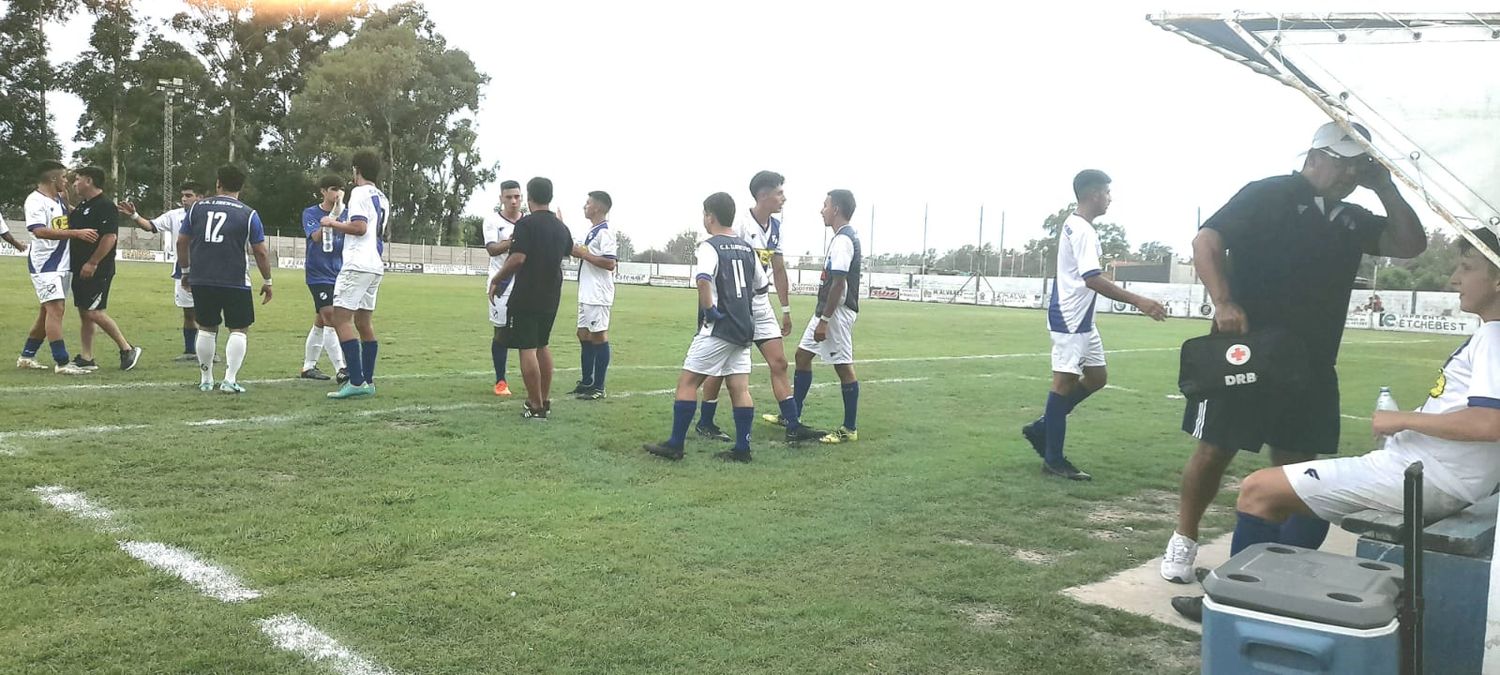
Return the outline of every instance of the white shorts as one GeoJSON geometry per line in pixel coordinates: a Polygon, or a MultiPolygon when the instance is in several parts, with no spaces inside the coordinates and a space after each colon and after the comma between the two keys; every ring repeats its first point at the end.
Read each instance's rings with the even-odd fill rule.
{"type": "Polygon", "coordinates": [[[376,273],[345,269],[340,272],[336,279],[335,288],[334,306],[345,310],[368,310],[373,311],[376,307],[377,294],[383,275],[376,273]]]}
{"type": "Polygon", "coordinates": [[[814,338],[816,329],[820,321],[817,316],[811,317],[799,344],[799,350],[810,352],[819,356],[823,363],[833,365],[853,364],[852,328],[857,319],[858,313],[842,305],[836,308],[827,328],[826,339],[819,343],[814,338]]]}
{"type": "Polygon", "coordinates": [[[1102,342],[1097,330],[1092,330],[1086,333],[1064,333],[1050,332],[1053,345],[1051,355],[1053,372],[1061,372],[1082,375],[1084,367],[1105,367],[1105,354],[1102,342]]]}
{"type": "MultiPolygon", "coordinates": [[[[1324,459],[1286,465],[1282,468],[1292,488],[1318,517],[1338,526],[1345,516],[1369,509],[1398,513],[1403,512],[1404,490],[1404,474],[1409,461],[1391,452],[1377,450],[1365,455],[1324,459]]],[[[1424,482],[1423,501],[1425,519],[1430,521],[1457,512],[1467,506],[1467,502],[1435,488],[1431,482],[1424,482]]]]}
{"type": "Polygon", "coordinates": [[[65,299],[69,283],[69,272],[44,272],[30,275],[39,303],[45,303],[65,299]]]}
{"type": "Polygon", "coordinates": [[[779,318],[772,308],[769,294],[759,295],[752,302],[752,309],[754,324],[753,340],[757,343],[767,340],[783,338],[779,318]]]}
{"type": "Polygon", "coordinates": [[[194,308],[194,301],[192,293],[182,285],[181,280],[175,278],[171,280],[174,291],[174,302],[176,307],[185,309],[194,308]]]}
{"type": "Polygon", "coordinates": [[[607,331],[610,324],[611,306],[605,305],[599,305],[579,304],[577,327],[586,329],[592,333],[599,333],[607,331]]]}
{"type": "Polygon", "coordinates": [[[507,313],[508,305],[514,283],[506,286],[504,291],[498,296],[490,296],[488,304],[489,306],[489,319],[493,326],[498,327],[506,327],[508,315],[507,313]]]}
{"type": "Polygon", "coordinates": [[[694,337],[683,365],[683,370],[712,377],[723,377],[742,374],[748,375],[751,371],[750,347],[735,344],[714,336],[701,334],[694,337]]]}

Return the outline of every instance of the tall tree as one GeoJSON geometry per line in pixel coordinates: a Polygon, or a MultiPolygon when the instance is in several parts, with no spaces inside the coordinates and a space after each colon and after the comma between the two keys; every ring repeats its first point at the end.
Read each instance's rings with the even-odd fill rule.
{"type": "Polygon", "coordinates": [[[74,140],[81,141],[97,140],[102,137],[107,145],[108,156],[104,166],[108,169],[110,178],[117,186],[121,176],[121,136],[138,121],[126,104],[127,93],[141,86],[140,79],[132,69],[137,33],[136,22],[128,0],[85,0],[84,5],[95,20],[89,36],[89,48],[67,66],[67,90],[79,96],[84,105],[74,140]]]}
{"type": "Polygon", "coordinates": [[[635,254],[635,247],[630,237],[625,232],[616,232],[615,235],[617,246],[617,259],[627,261],[632,260],[635,254]]]}
{"type": "Polygon", "coordinates": [[[51,113],[48,107],[48,92],[56,86],[58,77],[49,61],[45,27],[48,22],[61,21],[73,10],[74,4],[60,0],[9,0],[0,21],[0,205],[19,206],[34,186],[33,166],[37,160],[47,158],[60,159],[61,147],[51,125],[51,113]]]}
{"type": "Polygon", "coordinates": [[[1173,248],[1158,241],[1150,241],[1140,245],[1135,256],[1139,260],[1145,262],[1171,262],[1173,259],[1173,248]]]}
{"type": "Polygon", "coordinates": [[[435,241],[443,231],[450,235],[462,209],[477,188],[494,179],[494,169],[482,163],[469,120],[477,111],[482,89],[489,78],[477,70],[466,52],[449,48],[422,7],[413,3],[401,3],[384,12],[374,12],[349,42],[323,56],[308,75],[306,88],[294,97],[289,125],[301,154],[314,162],[343,167],[356,148],[371,147],[379,149],[391,174],[380,182],[392,200],[391,239],[405,241],[435,241]]]}

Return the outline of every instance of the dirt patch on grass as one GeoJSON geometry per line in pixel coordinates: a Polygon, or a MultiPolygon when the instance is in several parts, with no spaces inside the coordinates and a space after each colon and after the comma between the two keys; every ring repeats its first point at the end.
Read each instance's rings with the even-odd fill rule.
{"type": "Polygon", "coordinates": [[[1119,541],[1125,538],[1128,532],[1103,529],[1098,530],[1092,530],[1087,533],[1089,537],[1097,540],[1109,542],[1119,541]]]}
{"type": "Polygon", "coordinates": [[[977,605],[961,608],[958,612],[967,619],[973,628],[980,629],[993,629],[1008,623],[1014,618],[1008,613],[997,607],[989,605],[977,605]]]}
{"type": "Polygon", "coordinates": [[[1002,545],[986,542],[980,542],[964,539],[953,539],[949,542],[955,545],[966,547],[979,548],[996,551],[1009,551],[1008,547],[1002,545]]]}
{"type": "Polygon", "coordinates": [[[1024,549],[1016,549],[1013,554],[1015,558],[1023,562],[1034,565],[1050,565],[1056,562],[1056,556],[1041,552],[1024,549]]]}
{"type": "Polygon", "coordinates": [[[1128,508],[1106,505],[1100,505],[1091,511],[1085,518],[1086,522],[1095,525],[1116,525],[1127,522],[1146,520],[1164,520],[1164,514],[1136,510],[1128,508]]]}

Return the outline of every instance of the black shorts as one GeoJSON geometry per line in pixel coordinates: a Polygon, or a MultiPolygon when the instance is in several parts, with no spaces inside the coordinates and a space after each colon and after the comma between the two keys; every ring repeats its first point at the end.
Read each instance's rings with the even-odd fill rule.
{"type": "Polygon", "coordinates": [[[249,328],[255,321],[253,294],[249,289],[245,289],[192,285],[196,323],[203,328],[217,329],[221,324],[232,330],[249,328]]]}
{"type": "Polygon", "coordinates": [[[108,299],[113,277],[95,277],[87,280],[79,273],[72,273],[71,291],[73,296],[75,307],[81,311],[101,311],[107,309],[108,299]]]}
{"type": "Polygon", "coordinates": [[[502,342],[507,348],[520,350],[537,349],[548,346],[550,336],[557,313],[539,313],[510,310],[508,313],[507,322],[502,335],[502,342]]]}
{"type": "Polygon", "coordinates": [[[332,306],[334,295],[334,284],[309,284],[308,287],[313,299],[315,311],[320,311],[324,308],[332,306]]]}
{"type": "Polygon", "coordinates": [[[1270,387],[1260,390],[1233,391],[1206,399],[1190,399],[1185,408],[1182,425],[1183,431],[1220,449],[1258,452],[1264,444],[1277,450],[1308,456],[1337,453],[1341,426],[1338,379],[1334,368],[1310,371],[1304,384],[1293,390],[1270,387]]]}

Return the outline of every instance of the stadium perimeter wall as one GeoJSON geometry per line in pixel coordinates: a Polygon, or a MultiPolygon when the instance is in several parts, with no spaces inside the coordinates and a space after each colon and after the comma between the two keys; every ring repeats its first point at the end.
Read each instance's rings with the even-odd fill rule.
{"type": "MultiPolygon", "coordinates": [[[[981,277],[884,273],[866,273],[861,295],[875,299],[1044,309],[1050,297],[1052,280],[1043,278],[981,277]]],[[[1388,331],[1467,335],[1479,328],[1478,317],[1460,312],[1457,294],[1449,292],[1354,290],[1345,322],[1348,328],[1388,331]]],[[[389,272],[482,276],[488,274],[488,255],[480,248],[388,243],[384,251],[389,272]]],[[[1142,282],[1121,282],[1129,290],[1162,302],[1172,317],[1211,320],[1215,311],[1202,284],[1142,282]]],[[[682,264],[620,262],[615,278],[619,284],[690,288],[691,266],[682,264]]],[[[122,232],[119,257],[124,260],[167,263],[176,257],[166,238],[134,229],[122,232]]],[[[266,239],[276,267],[284,269],[302,269],[306,242],[300,238],[271,236],[266,239]]],[[[815,295],[821,274],[818,270],[788,269],[793,294],[815,295]]],[[[1096,313],[1138,313],[1134,307],[1099,297],[1096,313]]],[[[577,280],[576,260],[565,268],[566,279],[577,280]]],[[[12,247],[0,241],[0,256],[19,255],[12,247]]],[[[12,227],[12,232],[24,240],[26,233],[12,227]]]]}

